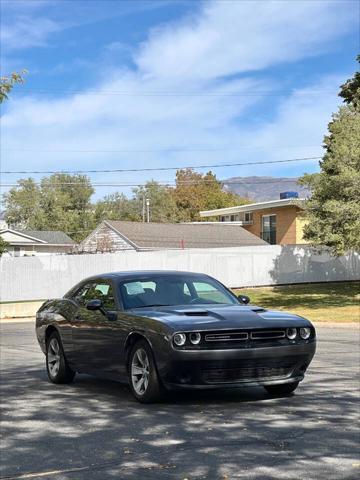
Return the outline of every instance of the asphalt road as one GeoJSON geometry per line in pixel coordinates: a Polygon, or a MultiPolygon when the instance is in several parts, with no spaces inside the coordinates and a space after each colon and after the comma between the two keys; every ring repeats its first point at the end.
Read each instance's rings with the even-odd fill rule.
{"type": "Polygon", "coordinates": [[[294,395],[286,398],[270,398],[262,388],[211,393],[197,392],[174,394],[164,404],[142,405],[134,401],[126,386],[82,375],[70,386],[57,386],[47,382],[43,356],[35,340],[33,323],[10,323],[1,325],[1,478],[12,479],[71,480],[142,479],[216,480],[221,479],[360,479],[359,424],[360,405],[359,362],[360,339],[358,328],[318,328],[318,351],[306,378],[294,395]]]}

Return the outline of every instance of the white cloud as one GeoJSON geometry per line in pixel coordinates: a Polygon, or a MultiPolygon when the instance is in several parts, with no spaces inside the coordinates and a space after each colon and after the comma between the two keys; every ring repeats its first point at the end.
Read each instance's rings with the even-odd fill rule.
{"type": "Polygon", "coordinates": [[[345,5],[340,2],[315,1],[285,1],[237,2],[212,2],[206,5],[201,16],[189,17],[182,22],[156,29],[152,33],[149,40],[140,51],[135,59],[140,69],[146,74],[157,77],[191,79],[196,78],[205,79],[261,69],[285,61],[293,61],[303,57],[316,54],[331,39],[344,33],[351,24],[355,25],[355,16],[350,4],[345,5]]]}
{"type": "Polygon", "coordinates": [[[20,16],[13,22],[7,24],[3,24],[1,28],[1,40],[8,54],[11,50],[18,50],[26,48],[43,46],[46,42],[49,35],[60,30],[64,27],[52,20],[47,18],[37,18],[30,16],[20,16]]]}

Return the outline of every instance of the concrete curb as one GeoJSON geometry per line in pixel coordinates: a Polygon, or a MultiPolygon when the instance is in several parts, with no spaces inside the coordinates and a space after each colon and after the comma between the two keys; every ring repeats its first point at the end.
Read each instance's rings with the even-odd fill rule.
{"type": "Polygon", "coordinates": [[[13,318],[4,318],[0,319],[0,326],[1,324],[10,323],[28,323],[35,322],[35,317],[15,317],[13,318]]]}

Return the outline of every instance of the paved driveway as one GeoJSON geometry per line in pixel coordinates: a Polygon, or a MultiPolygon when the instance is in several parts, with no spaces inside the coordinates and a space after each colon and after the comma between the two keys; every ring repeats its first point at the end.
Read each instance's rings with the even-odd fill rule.
{"type": "Polygon", "coordinates": [[[347,328],[319,328],[318,352],[307,377],[294,396],[286,398],[270,398],[262,388],[228,392],[174,394],[165,404],[141,405],[134,401],[127,388],[113,382],[99,380],[84,375],[78,376],[74,385],[58,386],[47,383],[44,366],[44,357],[35,341],[33,323],[9,323],[1,325],[1,369],[2,420],[1,465],[3,478],[19,479],[84,480],[129,479],[210,479],[351,479],[360,478],[359,429],[359,330],[347,328]]]}

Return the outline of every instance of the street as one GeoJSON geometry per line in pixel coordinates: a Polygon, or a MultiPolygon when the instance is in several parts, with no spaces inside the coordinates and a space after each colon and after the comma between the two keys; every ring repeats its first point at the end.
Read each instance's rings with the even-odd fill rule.
{"type": "Polygon", "coordinates": [[[54,385],[47,381],[44,357],[36,341],[33,322],[1,324],[1,478],[14,479],[84,480],[125,479],[211,479],[354,479],[360,477],[359,424],[359,330],[354,327],[319,327],[317,353],[305,380],[294,395],[286,398],[272,398],[261,388],[231,391],[174,393],[162,404],[142,405],[135,401],[126,386],[80,374],[72,385],[54,385]]]}

